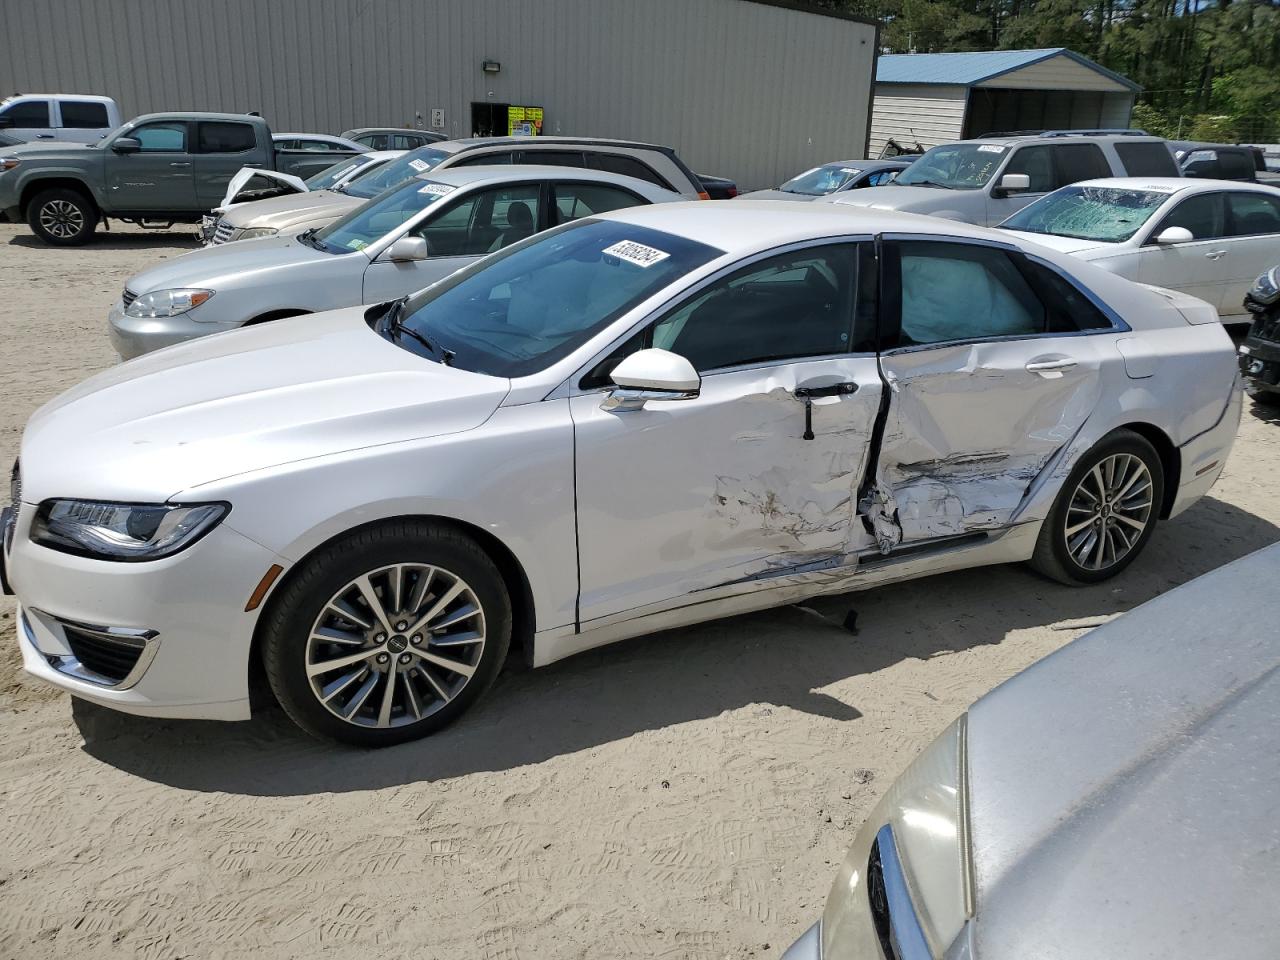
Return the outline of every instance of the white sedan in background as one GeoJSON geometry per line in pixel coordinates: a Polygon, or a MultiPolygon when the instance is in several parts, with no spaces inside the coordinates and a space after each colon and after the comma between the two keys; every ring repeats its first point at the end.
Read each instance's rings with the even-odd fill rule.
{"type": "Polygon", "coordinates": [[[1280,189],[1259,184],[1174,178],[1115,178],[1088,181],[1061,188],[1008,217],[999,228],[1080,258],[1130,280],[1175,290],[1200,298],[1215,306],[1226,323],[1243,323],[1252,319],[1243,307],[1243,298],[1258,276],[1280,261],[1280,189]]]}
{"type": "Polygon", "coordinates": [[[404,296],[431,284],[472,261],[550,227],[590,215],[631,206],[682,200],[680,195],[646,181],[607,172],[559,166],[471,166],[423,174],[381,194],[325,226],[289,236],[269,237],[217,245],[163,262],[132,277],[109,315],[109,336],[117,352],[124,360],[179,342],[271,320],[404,296]]]}
{"type": "Polygon", "coordinates": [[[626,637],[967,566],[1024,561],[1066,584],[1094,584],[1116,575],[1141,553],[1156,525],[1202,498],[1219,476],[1234,440],[1242,402],[1234,349],[1213,308],[1191,297],[1148,289],[1006,233],[912,214],[827,205],[764,202],[642,205],[556,227],[472,264],[407,299],[286,320],[167,349],[99,374],[40,409],[26,427],[3,531],[8,579],[21,603],[16,632],[27,672],[105,707],[152,716],[247,719],[249,678],[260,658],[275,695],[296,723],[315,734],[375,747],[423,736],[462,714],[491,683],[513,643],[535,667],[626,637]]]}

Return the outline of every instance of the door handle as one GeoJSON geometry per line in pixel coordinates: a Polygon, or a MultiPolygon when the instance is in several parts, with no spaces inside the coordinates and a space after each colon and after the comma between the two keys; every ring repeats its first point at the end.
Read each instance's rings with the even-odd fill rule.
{"type": "Polygon", "coordinates": [[[191,162],[172,162],[168,165],[175,168],[182,168],[191,166],[191,162]]]}
{"type": "Polygon", "coordinates": [[[858,384],[854,382],[838,382],[829,384],[813,385],[798,385],[793,392],[794,396],[805,403],[805,428],[802,439],[813,440],[815,436],[812,427],[812,402],[814,398],[853,395],[858,389],[858,384]]]}
{"type": "Polygon", "coordinates": [[[1061,377],[1064,371],[1074,368],[1078,363],[1075,359],[1067,357],[1046,357],[1031,360],[1025,364],[1025,369],[1029,372],[1036,373],[1047,379],[1056,379],[1061,377]]]}
{"type": "Polygon", "coordinates": [[[247,163],[242,166],[250,168],[260,168],[264,165],[260,163],[247,163]]]}
{"type": "Polygon", "coordinates": [[[1225,250],[1213,250],[1215,251],[1210,251],[1205,254],[1206,258],[1211,260],[1216,261],[1226,255],[1227,251],[1225,250]]]}
{"type": "Polygon", "coordinates": [[[54,139],[54,135],[50,134],[37,134],[36,137],[38,139],[54,139]]]}

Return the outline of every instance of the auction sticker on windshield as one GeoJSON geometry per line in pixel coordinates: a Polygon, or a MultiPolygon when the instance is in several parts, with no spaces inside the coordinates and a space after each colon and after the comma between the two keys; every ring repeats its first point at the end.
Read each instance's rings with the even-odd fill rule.
{"type": "Polygon", "coordinates": [[[988,145],[982,145],[978,147],[978,152],[984,152],[1000,154],[1004,152],[1005,148],[1003,146],[986,144],[988,145]]]}
{"type": "Polygon", "coordinates": [[[427,183],[418,190],[418,194],[430,194],[442,196],[452,192],[455,188],[446,184],[434,183],[427,183]]]}
{"type": "Polygon", "coordinates": [[[668,258],[671,254],[633,241],[621,241],[603,250],[602,253],[643,268],[647,268],[668,258]]]}
{"type": "Polygon", "coordinates": [[[409,165],[415,170],[419,172],[424,172],[431,169],[431,165],[428,163],[420,159],[413,159],[409,161],[409,165]]]}

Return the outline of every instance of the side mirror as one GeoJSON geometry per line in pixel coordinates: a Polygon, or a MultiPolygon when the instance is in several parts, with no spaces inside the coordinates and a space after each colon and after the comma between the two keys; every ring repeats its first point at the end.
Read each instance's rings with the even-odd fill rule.
{"type": "Polygon", "coordinates": [[[1155,237],[1155,242],[1160,245],[1170,245],[1189,242],[1195,239],[1191,231],[1183,227],[1174,226],[1167,228],[1155,237]]]}
{"type": "Polygon", "coordinates": [[[112,142],[111,149],[115,152],[121,154],[128,154],[140,152],[142,147],[141,143],[137,138],[129,137],[120,137],[112,142]]]}
{"type": "Polygon", "coordinates": [[[1030,189],[1030,177],[1026,174],[1005,174],[1000,180],[998,189],[1006,193],[1026,191],[1030,189]]]}
{"type": "Polygon", "coordinates": [[[614,369],[611,376],[616,386],[602,404],[604,410],[640,410],[647,401],[692,399],[699,395],[701,378],[688,359],[676,354],[662,349],[651,348],[638,351],[623,359],[614,369]]]}
{"type": "Polygon", "coordinates": [[[386,259],[396,262],[406,262],[424,260],[429,258],[430,254],[428,241],[424,237],[408,235],[400,238],[393,242],[387,251],[386,259]]]}

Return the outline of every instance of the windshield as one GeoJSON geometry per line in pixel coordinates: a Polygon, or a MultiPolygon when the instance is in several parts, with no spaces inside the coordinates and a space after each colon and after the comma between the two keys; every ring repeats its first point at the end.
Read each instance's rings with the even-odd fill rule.
{"type": "Polygon", "coordinates": [[[407,338],[393,326],[383,333],[408,349],[460,368],[495,376],[516,377],[537,372],[560,360],[635,305],[723,253],[715,248],[656,230],[613,221],[583,219],[536,236],[482,260],[411,297],[401,311],[401,324],[414,336],[407,338]]]}
{"type": "Polygon", "coordinates": [[[959,143],[941,146],[930,149],[902,171],[894,182],[899,185],[931,186],[953,189],[978,189],[986,185],[991,179],[1007,151],[1006,147],[997,144],[959,143]]]}
{"type": "Polygon", "coordinates": [[[1000,226],[1008,229],[1116,244],[1130,239],[1169,197],[1168,193],[1094,186],[1068,186],[1037,200],[1005,220],[1000,226]]]}
{"type": "Polygon", "coordinates": [[[830,164],[809,170],[782,184],[779,189],[785,192],[813,196],[823,196],[839,190],[861,174],[861,169],[837,164],[830,164]]]}
{"type": "Polygon", "coordinates": [[[428,206],[455,190],[451,186],[415,179],[400,187],[388,191],[371,201],[363,204],[347,215],[334,221],[311,235],[312,244],[331,253],[346,253],[362,249],[397,229],[428,206]]]}
{"type": "Polygon", "coordinates": [[[329,189],[342,177],[355,168],[365,163],[367,158],[358,156],[341,160],[315,174],[304,181],[311,191],[329,189]]]}
{"type": "Polygon", "coordinates": [[[399,185],[413,177],[429,171],[452,155],[446,152],[424,147],[414,150],[371,171],[355,178],[344,186],[344,192],[352,196],[371,198],[388,189],[399,185]]]}

